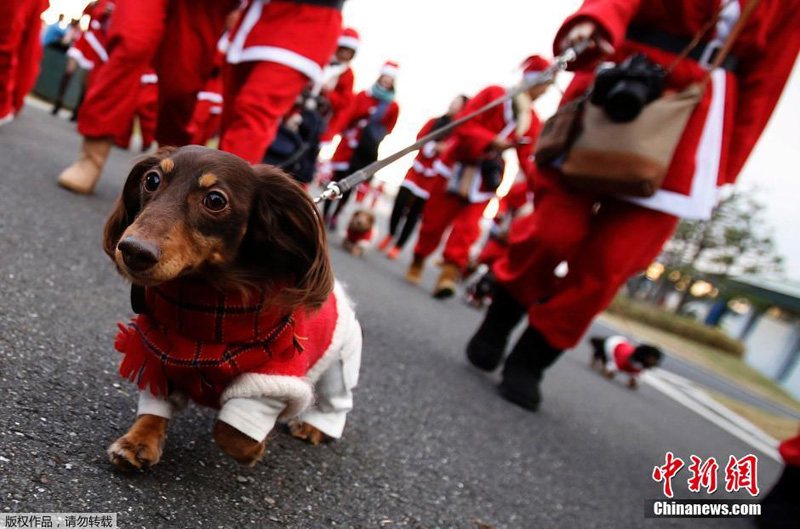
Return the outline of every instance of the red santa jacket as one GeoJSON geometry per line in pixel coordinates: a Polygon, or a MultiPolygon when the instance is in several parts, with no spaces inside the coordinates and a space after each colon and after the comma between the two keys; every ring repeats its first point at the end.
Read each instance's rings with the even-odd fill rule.
{"type": "MultiPolygon", "coordinates": [[[[534,110],[529,108],[530,124],[524,132],[517,131],[518,125],[512,101],[508,99],[504,104],[499,105],[463,124],[454,131],[449,146],[433,164],[438,174],[446,178],[451,178],[460,165],[479,165],[485,154],[490,143],[496,139],[505,139],[511,141],[525,141],[517,149],[517,155],[522,169],[529,165],[534,141],[538,137],[540,122],[534,110]]],[[[505,95],[508,91],[500,86],[489,86],[470,99],[457,118],[470,113],[505,95]]],[[[469,200],[473,203],[487,202],[495,196],[495,190],[487,188],[481,180],[470,194],[469,200]]],[[[444,188],[445,184],[437,183],[435,188],[444,188]]]]}
{"type": "Polygon", "coordinates": [[[332,125],[337,125],[341,123],[341,118],[338,118],[348,107],[355,96],[353,89],[354,83],[354,75],[352,69],[348,66],[345,70],[323,84],[321,94],[326,97],[330,105],[330,114],[328,120],[329,125],[321,137],[323,142],[332,140],[334,136],[341,131],[335,130],[332,125]]]}
{"type": "Polygon", "coordinates": [[[86,70],[92,70],[96,66],[108,60],[107,42],[108,38],[108,28],[113,11],[107,12],[108,7],[116,4],[111,0],[100,0],[93,6],[87,6],[83,13],[90,16],[89,27],[78,38],[67,51],[67,56],[74,59],[80,67],[86,70]]]}
{"type": "MultiPolygon", "coordinates": [[[[678,146],[662,189],[651,198],[630,200],[644,206],[686,218],[708,218],[716,201],[718,186],[734,182],[762,132],[779,98],[800,49],[800,4],[794,0],[775,0],[759,3],[745,25],[732,50],[738,61],[735,73],[719,70],[712,72],[710,86],[690,120],[678,146]]],[[[588,19],[600,27],[617,51],[611,60],[619,61],[634,52],[644,53],[653,61],[665,66],[673,62],[674,54],[625,38],[631,27],[651,33],[658,32],[690,39],[709,21],[721,4],[721,0],[585,0],[581,8],[564,22],[555,39],[556,52],[559,43],[575,24],[588,19]]],[[[677,67],[667,80],[667,89],[679,90],[703,78],[706,72],[696,61],[687,58],[677,67]]],[[[710,40],[718,42],[724,40],[748,0],[733,0],[723,12],[710,40]]],[[[593,79],[593,72],[583,71],[578,73],[565,94],[562,104],[584,92],[593,79]]]]}
{"type": "Polygon", "coordinates": [[[140,86],[137,93],[136,102],[136,109],[135,116],[131,116],[131,120],[129,125],[124,133],[116,137],[114,141],[117,146],[124,149],[128,149],[134,128],[134,117],[139,117],[139,126],[142,139],[142,148],[146,149],[151,145],[154,140],[155,132],[157,124],[158,96],[158,77],[156,72],[151,66],[140,76],[140,86]]]}
{"type": "MultiPolygon", "coordinates": [[[[371,95],[371,89],[359,93],[347,109],[339,117],[340,124],[333,125],[341,129],[341,140],[331,160],[331,166],[334,171],[345,171],[349,170],[351,158],[359,144],[363,130],[369,123],[370,118],[378,108],[380,101],[371,95]]],[[[390,101],[381,119],[381,123],[386,129],[386,135],[391,133],[397,121],[399,113],[399,105],[394,101],[390,101]]]]}
{"type": "MultiPolygon", "coordinates": [[[[437,141],[429,141],[420,149],[417,155],[414,159],[401,185],[407,188],[413,193],[419,197],[427,200],[435,182],[436,171],[433,166],[438,154],[436,149],[437,141]]],[[[417,135],[417,140],[433,131],[440,118],[432,118],[421,128],[417,135]]]]}
{"type": "Polygon", "coordinates": [[[341,0],[290,1],[286,0],[249,0],[242,17],[231,32],[230,45],[227,55],[227,61],[234,64],[255,61],[273,62],[287,66],[302,73],[314,82],[321,82],[323,68],[334,53],[341,30],[341,0]]]}
{"type": "Polygon", "coordinates": [[[119,371],[121,375],[156,396],[165,397],[174,391],[179,391],[201,405],[219,409],[224,392],[246,393],[243,389],[231,386],[244,378],[248,385],[257,386],[255,394],[250,388],[245,396],[271,397],[288,401],[291,408],[293,399],[303,401],[293,407],[308,405],[311,399],[311,387],[307,380],[326,354],[342,347],[341,341],[346,333],[339,328],[350,318],[355,321],[345,296],[338,285],[322,308],[312,314],[300,309],[291,313],[263,309],[264,291],[252,291],[245,296],[237,292],[221,292],[208,285],[187,280],[176,280],[145,289],[148,314],[141,314],[126,326],[121,324],[115,347],[124,356],[119,371]]]}

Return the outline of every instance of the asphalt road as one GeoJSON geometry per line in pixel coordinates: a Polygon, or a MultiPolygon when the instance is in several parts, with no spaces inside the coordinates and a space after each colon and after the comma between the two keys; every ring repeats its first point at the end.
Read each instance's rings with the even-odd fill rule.
{"type": "MultiPolygon", "coordinates": [[[[99,247],[103,221],[122,185],[131,154],[115,151],[94,198],[76,197],[57,188],[53,182],[59,170],[72,160],[80,142],[73,125],[29,107],[21,118],[0,130],[0,510],[7,512],[118,512],[120,527],[482,527],[505,528],[560,527],[748,527],[745,520],[644,520],[644,499],[661,498],[661,486],[649,477],[669,450],[687,460],[690,453],[723,461],[755,450],[647,385],[631,392],[618,382],[609,382],[587,368],[588,350],[585,345],[569,353],[546,376],[543,410],[533,415],[498,398],[495,377],[476,373],[467,367],[462,348],[482,315],[458,301],[437,302],[428,293],[437,273],[430,269],[420,289],[401,280],[406,262],[391,263],[375,253],[359,260],[343,253],[334,240],[331,251],[338,277],[348,285],[366,334],[361,380],[344,438],[335,444],[312,448],[282,433],[272,433],[264,461],[252,469],[240,468],[217,450],[211,439],[213,412],[191,408],[172,423],[162,462],[146,472],[129,475],[114,471],[107,461],[105,449],[134,419],[136,396],[132,386],[116,376],[117,356],[112,347],[117,321],[129,316],[128,291],[99,247]]],[[[761,456],[758,482],[764,490],[777,478],[778,463],[761,456]]],[[[674,483],[679,497],[687,497],[685,470],[674,483]]],[[[748,497],[717,492],[713,498],[748,497]]]]}

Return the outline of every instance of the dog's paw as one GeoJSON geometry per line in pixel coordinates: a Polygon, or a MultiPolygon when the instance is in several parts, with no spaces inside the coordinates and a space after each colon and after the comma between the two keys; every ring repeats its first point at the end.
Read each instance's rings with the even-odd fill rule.
{"type": "Polygon", "coordinates": [[[123,470],[127,471],[147,468],[156,464],[160,459],[164,444],[167,419],[150,415],[141,415],[127,433],[110,445],[107,451],[111,463],[123,470]]]}
{"type": "Polygon", "coordinates": [[[222,421],[217,421],[214,428],[214,440],[221,450],[242,465],[253,466],[259,461],[265,452],[266,440],[260,441],[255,440],[233,427],[222,421]]]}
{"type": "Polygon", "coordinates": [[[304,422],[294,420],[289,422],[289,429],[292,436],[296,438],[304,440],[315,446],[327,441],[333,439],[316,428],[304,422]]]}

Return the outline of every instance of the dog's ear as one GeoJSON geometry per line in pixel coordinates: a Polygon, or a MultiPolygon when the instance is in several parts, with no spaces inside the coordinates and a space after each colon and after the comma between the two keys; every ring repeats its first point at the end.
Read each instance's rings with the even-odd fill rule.
{"type": "Polygon", "coordinates": [[[169,147],[159,149],[156,153],[141,157],[136,161],[127,178],[122,191],[116,203],[105,224],[103,239],[103,248],[107,255],[114,259],[115,250],[120,238],[127,227],[131,225],[139,212],[141,207],[140,201],[141,197],[140,186],[143,175],[151,168],[155,166],[176,149],[169,147]]]}
{"type": "Polygon", "coordinates": [[[287,308],[305,307],[312,310],[318,308],[328,299],[333,287],[334,279],[327,247],[324,224],[312,199],[301,186],[277,168],[267,165],[257,165],[253,167],[257,180],[250,217],[241,252],[252,269],[258,269],[265,282],[281,290],[272,301],[287,308]]]}

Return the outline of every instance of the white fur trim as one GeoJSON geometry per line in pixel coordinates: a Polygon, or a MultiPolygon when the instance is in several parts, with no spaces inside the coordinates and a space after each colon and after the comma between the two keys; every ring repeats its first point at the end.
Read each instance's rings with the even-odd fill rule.
{"type": "Polygon", "coordinates": [[[227,401],[234,398],[245,398],[256,399],[265,397],[280,400],[286,403],[286,407],[281,414],[281,418],[289,418],[297,415],[309,407],[313,400],[313,390],[311,385],[306,379],[295,376],[260,374],[254,373],[246,373],[238,376],[224,392],[219,400],[223,406],[227,401]]]}
{"type": "Polygon", "coordinates": [[[439,159],[436,159],[433,164],[433,169],[440,175],[447,178],[451,177],[453,173],[453,169],[445,164],[439,159]]]}
{"type": "Polygon", "coordinates": [[[288,49],[271,46],[255,46],[245,47],[245,42],[249,34],[261,18],[264,4],[269,2],[262,0],[255,0],[245,14],[241,24],[227,51],[227,62],[234,64],[256,61],[273,62],[287,66],[301,72],[314,82],[319,83],[322,78],[322,67],[314,61],[306,57],[288,49]]]}
{"type": "Polygon", "coordinates": [[[222,94],[216,92],[204,91],[200,91],[197,95],[197,101],[209,101],[213,103],[223,103],[223,98],[222,94]]]}
{"type": "Polygon", "coordinates": [[[407,179],[405,179],[401,184],[401,186],[409,190],[413,194],[418,197],[424,200],[428,200],[430,196],[430,193],[421,188],[415,183],[407,179]]]}
{"type": "Polygon", "coordinates": [[[433,158],[436,154],[436,147],[437,143],[434,139],[424,144],[421,150],[422,154],[427,158],[433,158]]]}
{"type": "Polygon", "coordinates": [[[341,36],[338,40],[338,46],[343,47],[354,50],[354,51],[358,51],[359,47],[359,40],[353,37],[347,36],[341,36]]]}
{"type": "Polygon", "coordinates": [[[350,166],[350,162],[332,162],[331,165],[331,169],[335,171],[344,171],[348,170],[350,166]]]}
{"type": "Polygon", "coordinates": [[[103,62],[108,62],[108,54],[104,46],[100,43],[95,34],[91,31],[87,31],[84,35],[84,37],[87,41],[91,47],[98,55],[103,62]]]}
{"type": "Polygon", "coordinates": [[[334,287],[334,294],[337,305],[337,321],[329,347],[307,373],[306,378],[314,384],[325,371],[333,360],[347,357],[352,351],[354,345],[353,332],[361,332],[353,310],[354,304],[347,295],[341,283],[336,281],[334,287]]]}
{"type": "Polygon", "coordinates": [[[80,50],[72,45],[67,51],[67,56],[75,60],[82,69],[87,70],[92,70],[94,67],[94,62],[86,58],[80,50]]]}
{"type": "Polygon", "coordinates": [[[396,78],[400,70],[396,67],[388,65],[384,65],[381,69],[380,71],[380,75],[385,75],[393,78],[394,79],[396,78]]]}
{"type": "Polygon", "coordinates": [[[152,73],[148,74],[143,74],[140,78],[140,83],[143,84],[155,84],[158,82],[158,78],[157,74],[153,74],[152,73]]]}

